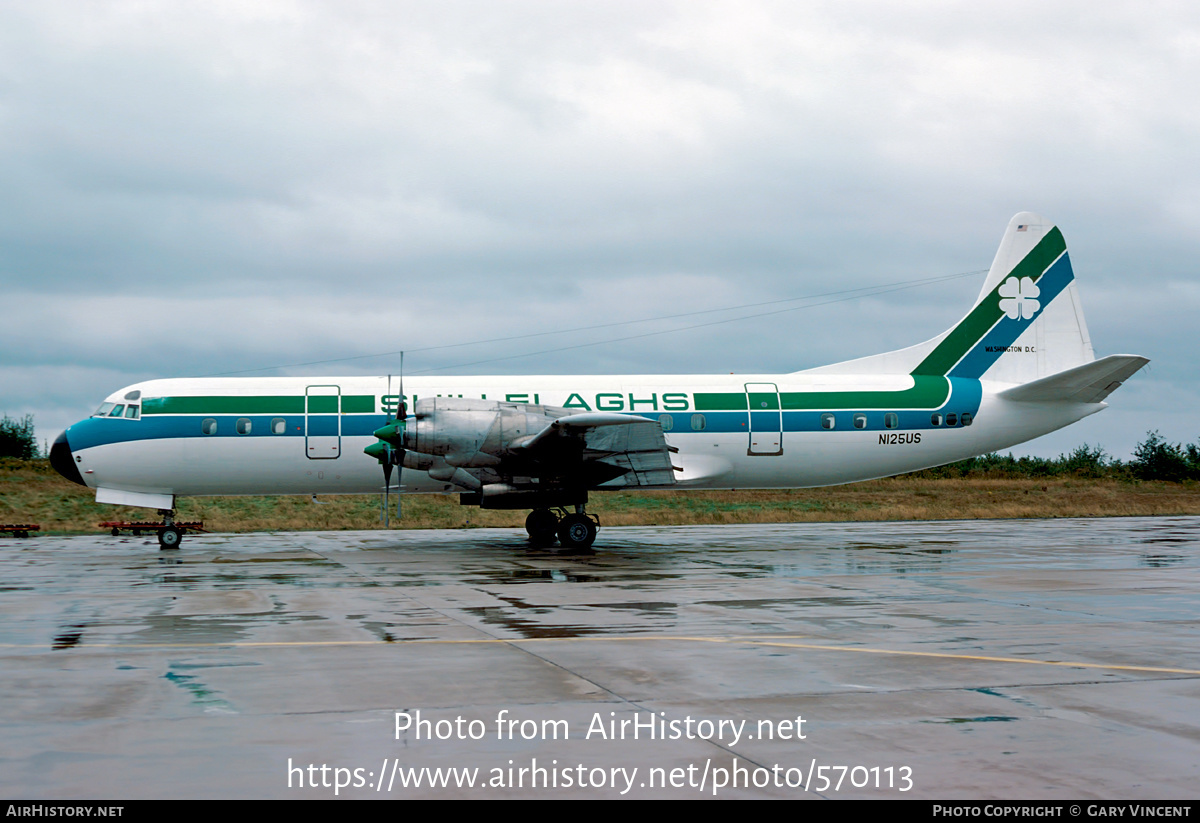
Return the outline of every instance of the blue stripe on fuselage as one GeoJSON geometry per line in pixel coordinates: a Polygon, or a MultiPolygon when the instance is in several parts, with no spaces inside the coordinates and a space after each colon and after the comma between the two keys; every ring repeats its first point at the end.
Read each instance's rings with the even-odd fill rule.
{"type": "MultiPolygon", "coordinates": [[[[68,427],[67,436],[72,452],[107,444],[144,440],[183,438],[222,438],[305,437],[305,415],[283,415],[285,426],[283,434],[272,434],[270,422],[281,415],[214,415],[217,425],[216,434],[204,434],[201,427],[204,417],[192,415],[154,415],[135,420],[108,418],[89,418],[68,427]],[[236,421],[244,418],[251,420],[251,432],[244,435],[236,434],[236,421]]],[[[945,404],[938,410],[897,410],[900,431],[931,429],[931,411],[977,414],[981,398],[981,386],[978,380],[950,377],[951,391],[945,404]]],[[[647,419],[656,420],[671,419],[670,428],[664,428],[671,435],[747,432],[749,412],[741,411],[695,413],[689,412],[658,414],[647,419]],[[692,430],[691,423],[694,414],[703,414],[705,422],[702,430],[692,430]]],[[[341,437],[368,436],[392,419],[383,414],[340,415],[341,437]]],[[[810,432],[825,431],[821,425],[822,411],[782,411],[782,428],[783,432],[810,432]]],[[[885,410],[867,410],[867,426],[857,431],[885,431],[884,418],[885,410]]],[[[856,431],[853,426],[854,410],[834,410],[837,431],[856,431]]],[[[310,415],[314,430],[319,419],[327,426],[335,420],[335,415],[310,415]]],[[[778,412],[764,413],[771,421],[755,431],[773,431],[778,412]]],[[[648,417],[643,413],[629,416],[648,417]]]]}
{"type": "MultiPolygon", "coordinates": [[[[270,422],[281,415],[215,415],[210,417],[218,422],[215,434],[203,434],[201,422],[209,417],[192,416],[154,415],[135,420],[100,418],[89,418],[68,427],[67,435],[71,450],[76,451],[104,444],[144,440],[180,438],[229,437],[305,437],[305,415],[284,415],[285,425],[283,434],[272,434],[270,422]],[[251,425],[250,434],[236,434],[236,422],[240,419],[250,419],[251,425]]],[[[385,414],[340,415],[341,436],[370,435],[390,420],[385,414]]],[[[312,434],[329,433],[336,434],[336,415],[311,415],[312,434]]]]}
{"type": "MultiPolygon", "coordinates": [[[[886,409],[876,410],[782,411],[782,432],[810,432],[827,431],[821,424],[821,417],[828,412],[834,414],[836,431],[892,431],[885,427],[886,409]],[[853,419],[856,414],[865,414],[868,420],[864,429],[854,429],[853,419]]],[[[982,388],[979,380],[951,377],[949,397],[939,409],[897,410],[899,421],[898,430],[919,430],[939,428],[931,425],[932,412],[961,414],[966,412],[976,417],[981,402],[982,388]]],[[[656,420],[671,419],[670,428],[663,427],[670,435],[713,433],[747,432],[748,412],[710,412],[697,413],[690,412],[660,414],[649,418],[656,420]],[[691,429],[691,420],[698,413],[705,417],[704,429],[696,430],[691,429]]],[[[778,412],[754,413],[755,432],[777,431],[778,412]]]]}

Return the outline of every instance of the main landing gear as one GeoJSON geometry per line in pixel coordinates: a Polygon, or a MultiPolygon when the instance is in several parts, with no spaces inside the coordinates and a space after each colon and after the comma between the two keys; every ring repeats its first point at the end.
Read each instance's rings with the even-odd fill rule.
{"type": "Polygon", "coordinates": [[[564,549],[581,550],[589,548],[594,542],[598,533],[599,521],[597,517],[586,513],[582,504],[575,505],[575,513],[567,514],[563,509],[559,509],[557,514],[549,509],[534,509],[527,518],[526,526],[531,544],[537,547],[546,547],[552,545],[556,537],[564,549]]]}

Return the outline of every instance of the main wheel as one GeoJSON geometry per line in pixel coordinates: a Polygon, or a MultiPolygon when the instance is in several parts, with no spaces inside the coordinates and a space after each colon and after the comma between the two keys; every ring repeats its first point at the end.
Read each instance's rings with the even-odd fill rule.
{"type": "Polygon", "coordinates": [[[559,519],[554,513],[547,509],[538,509],[530,512],[526,520],[525,526],[529,535],[530,542],[536,546],[548,546],[554,542],[559,524],[559,519]]]}
{"type": "Polygon", "coordinates": [[[178,548],[183,536],[183,530],[172,526],[163,529],[159,531],[158,539],[162,550],[170,550],[178,548]]]}
{"type": "Polygon", "coordinates": [[[592,545],[596,537],[598,529],[597,524],[588,515],[578,514],[569,514],[560,521],[558,529],[559,540],[563,548],[572,549],[586,549],[592,545]]]}

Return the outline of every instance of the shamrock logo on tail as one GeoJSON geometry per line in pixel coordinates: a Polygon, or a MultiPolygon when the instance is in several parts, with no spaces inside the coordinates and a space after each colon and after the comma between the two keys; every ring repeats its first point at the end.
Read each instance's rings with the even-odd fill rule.
{"type": "Polygon", "coordinates": [[[999,301],[999,306],[1006,314],[1009,319],[1032,319],[1042,306],[1037,299],[1041,291],[1029,276],[1023,277],[1019,279],[1011,275],[999,288],[999,294],[1003,299],[999,301]]]}

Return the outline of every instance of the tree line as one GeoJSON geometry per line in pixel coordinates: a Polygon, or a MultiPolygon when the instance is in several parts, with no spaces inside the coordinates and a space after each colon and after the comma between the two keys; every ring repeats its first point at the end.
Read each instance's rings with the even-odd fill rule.
{"type": "Polygon", "coordinates": [[[945,478],[968,477],[1034,477],[1039,478],[1062,477],[1103,478],[1126,480],[1155,480],[1177,482],[1200,479],[1200,441],[1194,444],[1171,444],[1156,431],[1150,431],[1134,450],[1132,459],[1123,461],[1107,454],[1101,446],[1081,445],[1068,454],[1061,454],[1056,458],[1004,455],[995,452],[906,475],[912,477],[945,478]]]}
{"type": "Polygon", "coordinates": [[[0,457],[10,457],[25,460],[37,459],[40,455],[34,436],[33,418],[31,414],[17,420],[5,414],[0,422],[0,457]]]}

